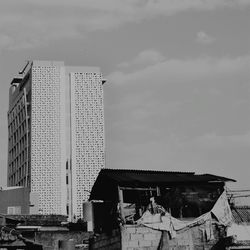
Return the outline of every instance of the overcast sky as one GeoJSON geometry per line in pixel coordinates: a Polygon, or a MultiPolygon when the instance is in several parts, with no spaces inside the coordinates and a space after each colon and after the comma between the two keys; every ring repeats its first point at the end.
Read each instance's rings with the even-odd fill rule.
{"type": "Polygon", "coordinates": [[[0,185],[6,185],[7,155],[7,126],[8,92],[10,81],[25,64],[25,60],[64,60],[66,65],[99,66],[108,81],[104,86],[105,100],[106,168],[155,169],[170,171],[194,171],[198,173],[210,173],[236,179],[238,183],[232,187],[239,188],[249,188],[250,164],[250,0],[93,0],[0,0],[0,70],[1,82],[0,101],[1,137],[0,146],[1,180],[0,185]]]}

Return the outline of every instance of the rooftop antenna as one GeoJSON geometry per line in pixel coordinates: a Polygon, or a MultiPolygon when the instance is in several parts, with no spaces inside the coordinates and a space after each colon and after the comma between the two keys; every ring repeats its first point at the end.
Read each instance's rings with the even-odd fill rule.
{"type": "Polygon", "coordinates": [[[24,73],[30,62],[29,59],[26,63],[26,64],[22,70],[20,71],[19,72],[20,76],[21,75],[24,73]]]}

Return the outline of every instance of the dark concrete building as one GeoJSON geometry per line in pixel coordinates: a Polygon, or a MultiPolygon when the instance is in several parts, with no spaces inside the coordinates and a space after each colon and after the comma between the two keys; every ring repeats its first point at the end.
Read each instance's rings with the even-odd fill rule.
{"type": "Polygon", "coordinates": [[[2,187],[0,190],[0,213],[3,214],[29,214],[30,210],[30,200],[29,189],[25,187],[2,187]]]}

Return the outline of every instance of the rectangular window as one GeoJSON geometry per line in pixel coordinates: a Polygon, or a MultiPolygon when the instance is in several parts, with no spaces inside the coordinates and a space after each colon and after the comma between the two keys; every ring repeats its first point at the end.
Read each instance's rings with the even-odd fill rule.
{"type": "Polygon", "coordinates": [[[21,213],[21,206],[15,206],[11,207],[8,207],[7,210],[7,214],[10,215],[20,215],[21,213]]]}

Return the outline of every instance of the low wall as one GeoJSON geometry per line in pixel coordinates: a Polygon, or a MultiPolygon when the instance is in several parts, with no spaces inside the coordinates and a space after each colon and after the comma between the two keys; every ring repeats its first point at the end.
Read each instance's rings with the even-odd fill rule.
{"type": "Polygon", "coordinates": [[[89,245],[89,249],[92,250],[116,250],[121,249],[121,233],[120,229],[116,229],[109,233],[103,233],[99,235],[96,235],[90,239],[89,245]]]}
{"type": "Polygon", "coordinates": [[[121,228],[122,246],[121,250],[135,250],[139,249],[152,250],[157,249],[160,243],[162,232],[157,230],[152,229],[147,227],[136,225],[126,225],[122,227],[121,228]]]}
{"type": "Polygon", "coordinates": [[[22,232],[22,235],[26,238],[36,242],[43,245],[43,250],[59,250],[59,241],[64,241],[73,240],[76,245],[82,244],[84,241],[88,241],[90,235],[88,232],[76,231],[60,231],[56,230],[58,231],[46,231],[26,232],[22,232]]]}
{"type": "Polygon", "coordinates": [[[168,232],[164,231],[155,230],[141,225],[126,225],[122,226],[118,229],[114,230],[110,235],[102,234],[94,237],[91,241],[91,245],[90,249],[93,250],[101,249],[102,250],[114,249],[129,250],[159,250],[163,249],[174,250],[206,250],[213,249],[222,250],[222,247],[217,247],[219,240],[225,236],[225,227],[220,227],[215,224],[214,223],[210,229],[206,228],[205,225],[196,226],[191,228],[187,228],[180,231],[172,238],[168,232]],[[206,232],[210,234],[210,237],[206,236],[206,232]]]}
{"type": "Polygon", "coordinates": [[[215,226],[212,227],[212,237],[211,239],[207,239],[205,233],[205,228],[202,226],[197,226],[195,227],[189,228],[185,230],[183,230],[177,233],[175,238],[171,239],[170,240],[170,235],[166,232],[163,233],[163,236],[161,240],[161,245],[165,247],[162,249],[177,250],[187,250],[191,249],[198,250],[205,250],[214,249],[223,250],[223,249],[216,247],[216,246],[219,241],[221,237],[220,230],[215,226]]]}
{"type": "Polygon", "coordinates": [[[90,240],[90,245],[89,250],[107,250],[111,249],[116,250],[124,249],[129,250],[147,249],[148,250],[153,249],[157,249],[160,241],[162,232],[145,227],[141,226],[133,225],[124,225],[119,228],[112,231],[112,233],[108,234],[102,233],[104,234],[97,235],[90,240]]]}
{"type": "Polygon", "coordinates": [[[216,246],[219,240],[225,236],[225,228],[213,224],[209,231],[204,225],[197,226],[190,228],[184,229],[180,231],[172,238],[168,232],[155,230],[144,226],[132,225],[127,225],[121,228],[122,246],[121,250],[156,250],[160,249],[177,250],[203,250],[214,249],[223,250],[217,247],[216,246]],[[209,239],[207,238],[206,233],[205,233],[207,229],[210,235],[209,239]]]}

